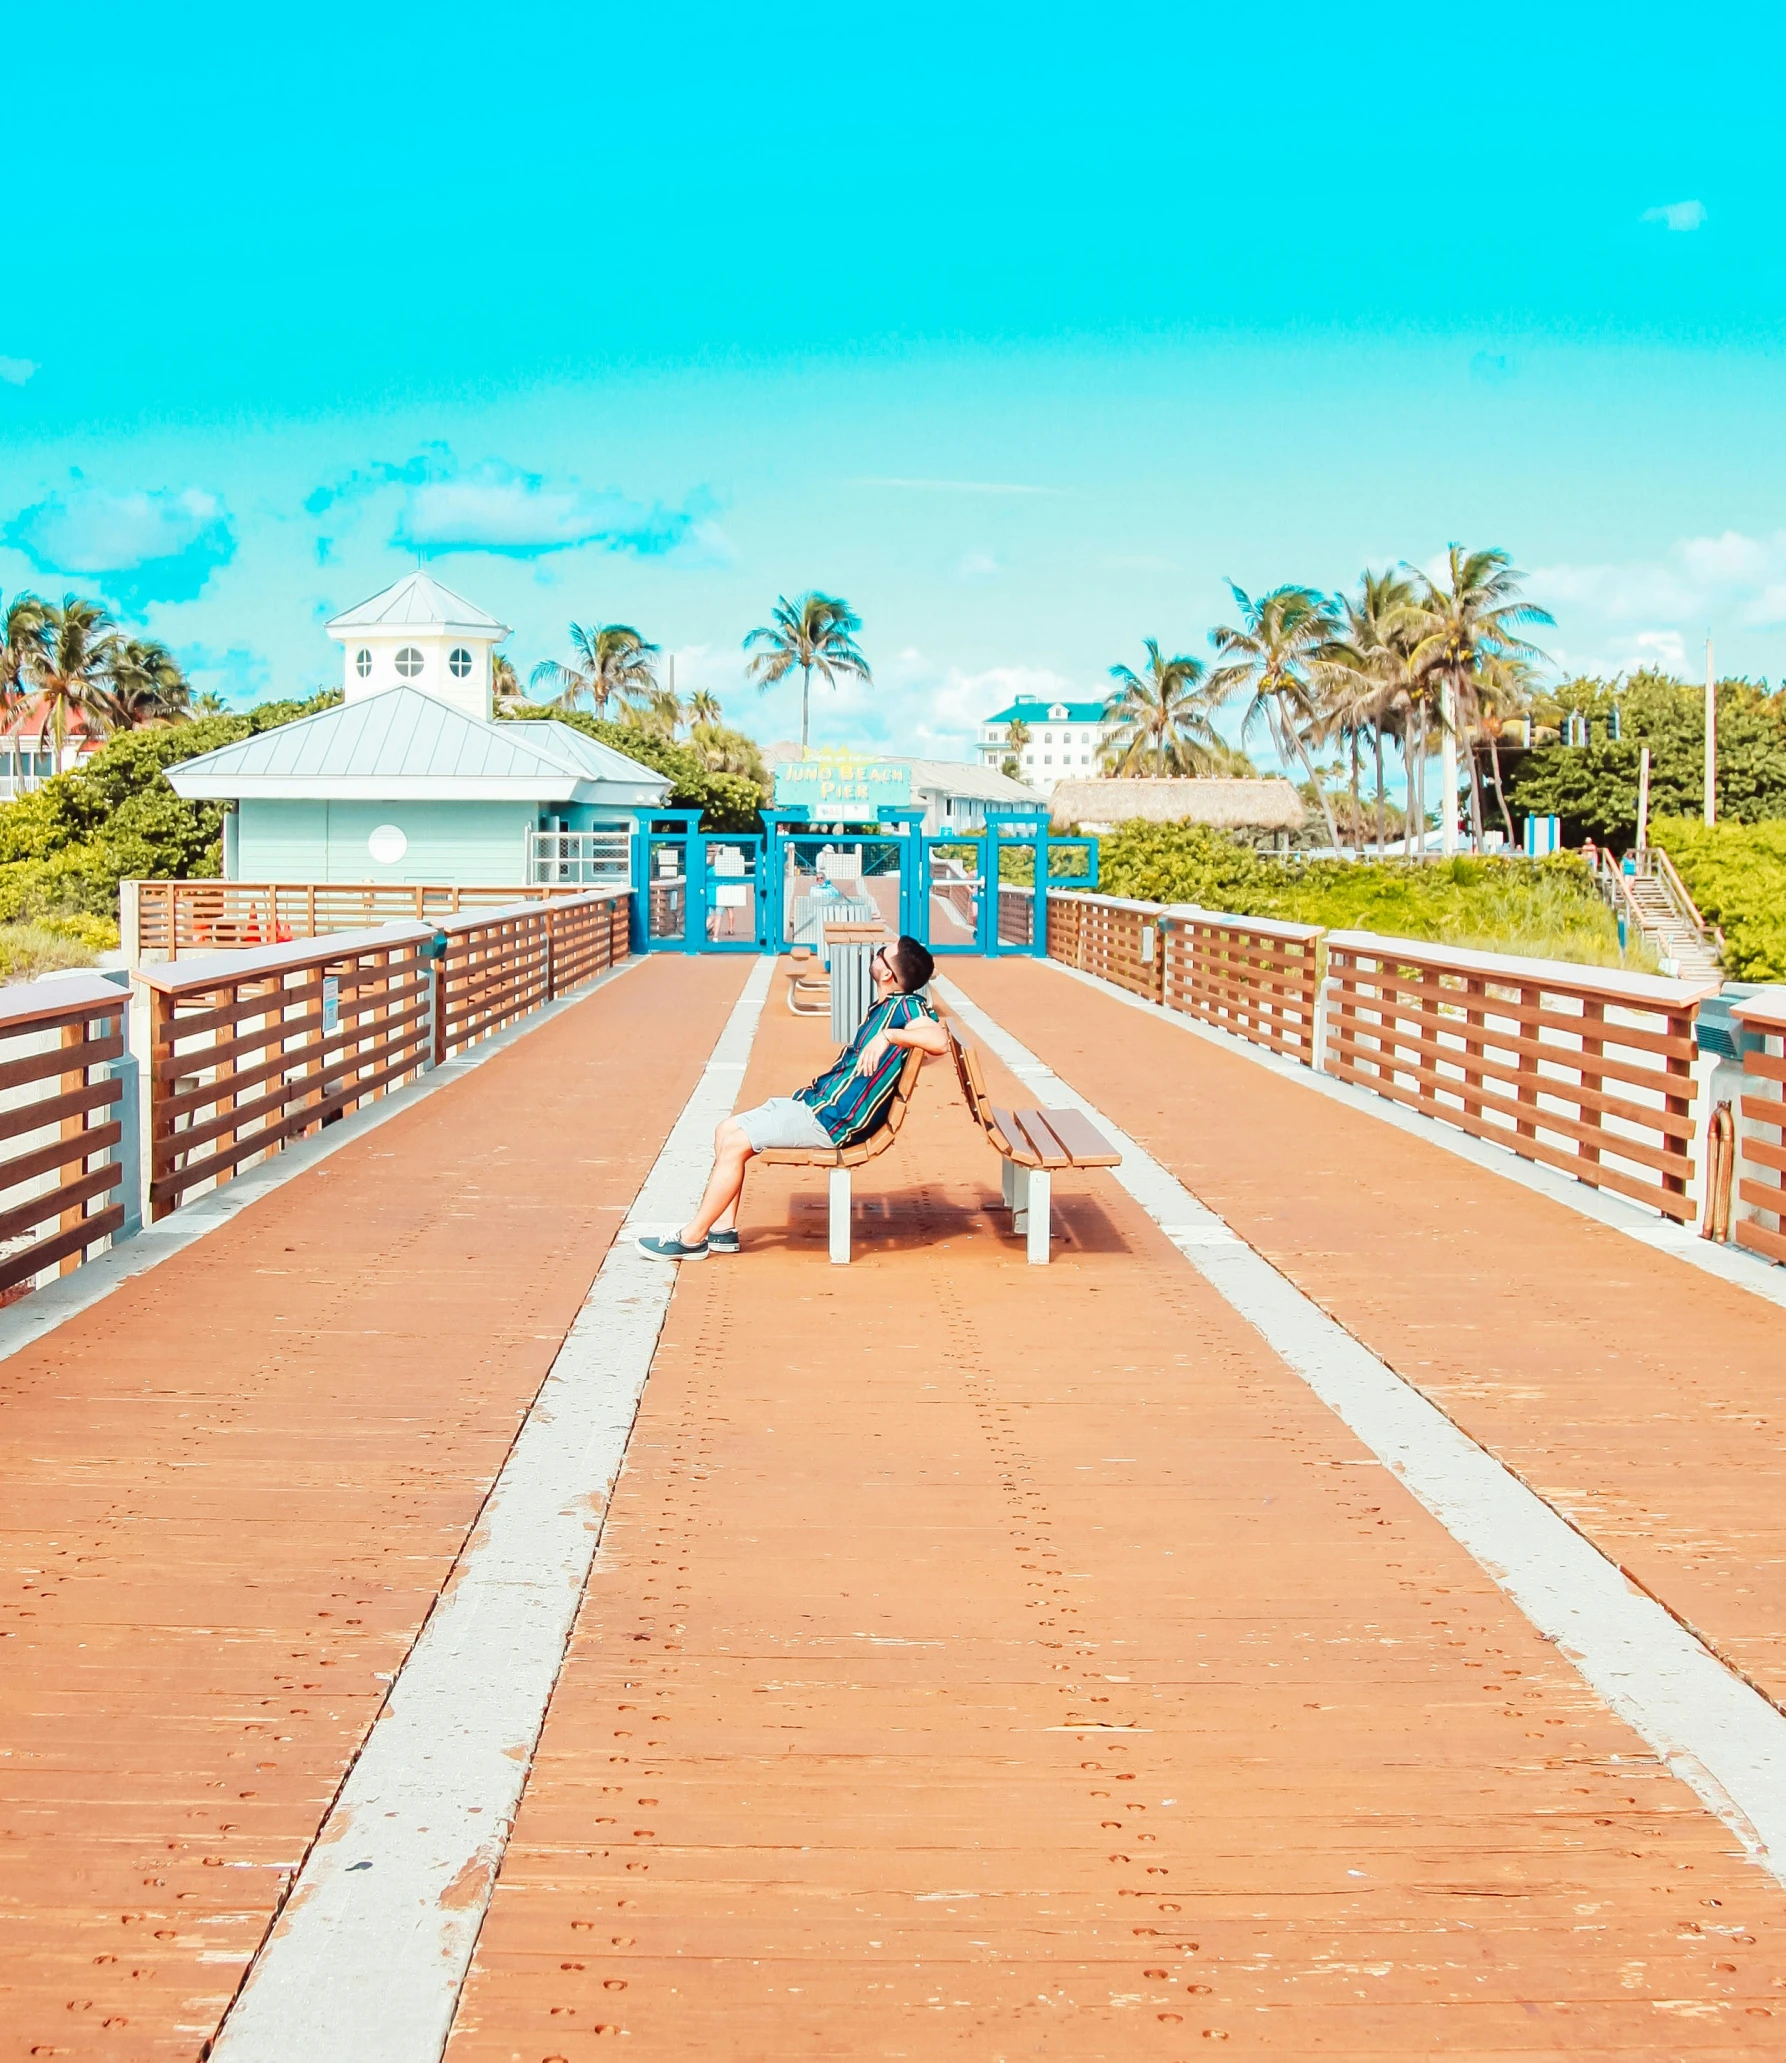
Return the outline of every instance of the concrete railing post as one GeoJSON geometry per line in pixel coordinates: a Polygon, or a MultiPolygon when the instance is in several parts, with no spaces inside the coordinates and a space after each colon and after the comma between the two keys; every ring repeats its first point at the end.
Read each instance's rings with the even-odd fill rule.
{"type": "Polygon", "coordinates": [[[144,1206],[142,1175],[142,1120],[141,1073],[135,1054],[128,1052],[107,1064],[107,1076],[121,1085],[114,1108],[121,1133],[120,1141],[111,1149],[111,1161],[122,1170],[117,1198],[123,1209],[123,1223],[113,1237],[114,1245],[142,1233],[144,1206]]]}

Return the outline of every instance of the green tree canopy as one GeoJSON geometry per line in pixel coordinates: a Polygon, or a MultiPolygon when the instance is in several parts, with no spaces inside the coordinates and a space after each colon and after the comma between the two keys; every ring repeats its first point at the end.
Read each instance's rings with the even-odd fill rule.
{"type": "MultiPolygon", "coordinates": [[[[1623,845],[1635,837],[1641,749],[1651,747],[1651,817],[1697,817],[1702,810],[1704,775],[1704,690],[1648,670],[1621,683],[1590,679],[1567,681],[1534,702],[1534,719],[1555,737],[1572,714],[1587,725],[1586,745],[1545,742],[1526,756],[1508,787],[1510,802],[1525,814],[1554,814],[1564,819],[1567,840],[1585,835],[1623,845]]],[[[1717,690],[1718,816],[1747,824],[1786,818],[1786,698],[1744,679],[1721,681],[1717,690]]]]}

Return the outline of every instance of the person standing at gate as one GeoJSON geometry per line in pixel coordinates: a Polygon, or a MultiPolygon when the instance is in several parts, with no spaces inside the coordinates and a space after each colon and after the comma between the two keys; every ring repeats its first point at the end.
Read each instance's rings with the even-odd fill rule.
{"type": "Polygon", "coordinates": [[[871,963],[876,996],[854,1038],[825,1072],[790,1096],[776,1098],[723,1120],[715,1132],[713,1168],[697,1212],[675,1236],[641,1235],[639,1249],[657,1260],[682,1261],[741,1252],[736,1216],[749,1159],[770,1148],[834,1148],[848,1145],[872,1132],[885,1117],[910,1050],[934,1057],[947,1051],[947,1033],[920,993],[935,971],[931,953],[916,940],[902,935],[892,946],[877,947],[871,963]]]}

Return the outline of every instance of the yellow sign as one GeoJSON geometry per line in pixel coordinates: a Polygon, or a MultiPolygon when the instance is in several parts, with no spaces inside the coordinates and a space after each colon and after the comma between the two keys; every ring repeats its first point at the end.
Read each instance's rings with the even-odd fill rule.
{"type": "Polygon", "coordinates": [[[776,766],[774,802],[777,809],[803,809],[811,820],[872,820],[887,808],[909,806],[911,799],[911,768],[906,764],[867,758],[847,751],[826,751],[799,761],[776,766]]]}

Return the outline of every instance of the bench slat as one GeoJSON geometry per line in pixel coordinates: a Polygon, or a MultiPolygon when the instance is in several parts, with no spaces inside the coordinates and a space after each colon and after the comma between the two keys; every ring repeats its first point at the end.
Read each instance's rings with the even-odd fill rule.
{"type": "Polygon", "coordinates": [[[1121,1156],[1083,1114],[1075,1110],[1051,1110],[1043,1113],[1051,1131],[1070,1155],[1076,1167],[1121,1165],[1121,1156]]]}
{"type": "Polygon", "coordinates": [[[1073,1165],[1072,1155],[1056,1138],[1049,1128],[1044,1113],[1035,1109],[1026,1109],[1012,1113],[1037,1154],[1043,1168],[1051,1171],[1069,1168],[1073,1165]]]}
{"type": "Polygon", "coordinates": [[[1034,1167],[1041,1165],[1041,1158],[1023,1130],[1015,1113],[998,1106],[991,1106],[988,1136],[997,1150],[1020,1165],[1034,1167]]]}

